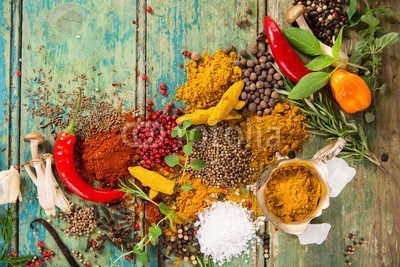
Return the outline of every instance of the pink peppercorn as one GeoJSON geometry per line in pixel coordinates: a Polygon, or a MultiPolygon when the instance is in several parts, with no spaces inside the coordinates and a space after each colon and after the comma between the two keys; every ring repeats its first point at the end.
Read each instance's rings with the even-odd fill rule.
{"type": "Polygon", "coordinates": [[[147,12],[150,13],[153,11],[152,7],[148,6],[146,9],[147,12]]]}
{"type": "Polygon", "coordinates": [[[126,255],[125,258],[125,260],[129,261],[133,259],[132,258],[130,255],[126,255]]]}
{"type": "Polygon", "coordinates": [[[135,25],[136,24],[136,20],[132,20],[132,24],[135,25]]]}
{"type": "Polygon", "coordinates": [[[147,75],[145,74],[143,74],[142,79],[144,81],[148,80],[147,79],[147,75]]]}
{"type": "Polygon", "coordinates": [[[17,72],[17,76],[21,76],[22,74],[22,73],[19,69],[17,72]]]}
{"type": "Polygon", "coordinates": [[[182,64],[180,64],[180,68],[183,69],[184,65],[182,64]]]}

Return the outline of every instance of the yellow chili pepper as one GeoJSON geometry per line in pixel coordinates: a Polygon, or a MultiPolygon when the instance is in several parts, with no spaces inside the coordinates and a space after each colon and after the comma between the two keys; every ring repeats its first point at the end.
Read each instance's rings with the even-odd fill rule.
{"type": "Polygon", "coordinates": [[[331,75],[330,80],[330,85],[332,93],[334,98],[344,111],[351,114],[365,109],[369,107],[371,103],[371,92],[367,84],[362,78],[355,74],[349,72],[343,69],[338,69],[331,75]]]}

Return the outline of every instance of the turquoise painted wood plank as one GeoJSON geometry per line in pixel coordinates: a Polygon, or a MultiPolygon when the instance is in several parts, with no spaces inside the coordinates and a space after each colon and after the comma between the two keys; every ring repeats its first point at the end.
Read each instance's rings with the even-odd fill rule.
{"type": "Polygon", "coordinates": [[[0,14],[0,26],[1,30],[0,39],[0,101],[0,125],[3,125],[0,129],[0,170],[6,170],[9,166],[9,156],[10,152],[9,141],[10,136],[9,131],[10,101],[9,103],[10,97],[9,93],[10,85],[10,55],[11,19],[11,5],[9,2],[3,1],[0,6],[1,11],[0,14]]]}
{"type": "MultiPolygon", "coordinates": [[[[124,100],[123,109],[135,108],[140,102],[136,103],[136,98],[138,94],[136,74],[137,56],[136,27],[131,24],[132,20],[136,18],[136,1],[121,1],[117,3],[106,1],[24,1],[23,14],[24,21],[22,46],[23,50],[23,80],[32,78],[38,75],[37,71],[41,68],[46,75],[46,85],[51,89],[57,88],[58,84],[62,84],[65,91],[72,92],[77,84],[71,81],[78,75],[86,74],[88,78],[85,94],[94,95],[96,100],[104,92],[111,93],[115,90],[111,84],[119,82],[123,85],[119,90],[124,100]],[[97,68],[96,72],[92,72],[92,64],[97,68]],[[99,88],[99,93],[95,92],[94,88],[99,88]],[[51,74],[52,80],[47,79],[51,74]]],[[[24,191],[27,201],[21,204],[21,211],[30,211],[21,213],[20,217],[21,223],[21,250],[27,253],[36,253],[36,241],[43,240],[49,247],[56,248],[52,237],[39,226],[36,235],[28,227],[29,222],[36,217],[47,218],[39,206],[36,197],[36,190],[29,178],[25,175],[23,179],[27,186],[24,191]]],[[[45,145],[46,151],[50,151],[54,140],[51,135],[51,130],[47,128],[43,130],[39,128],[41,118],[33,117],[28,107],[33,105],[28,96],[28,89],[38,85],[30,81],[22,85],[22,101],[24,105],[22,109],[21,136],[33,130],[44,132],[47,141],[45,145]]],[[[102,266],[111,266],[111,261],[107,249],[111,252],[112,258],[116,258],[120,253],[112,247],[107,247],[104,253],[97,257],[97,262],[102,266]]],[[[70,249],[83,251],[86,245],[84,241],[78,242],[71,237],[61,236],[70,249]]],[[[27,146],[21,139],[21,160],[30,161],[30,154],[27,146]]],[[[52,225],[58,227],[59,232],[66,228],[65,223],[56,218],[51,218],[52,225]]],[[[65,261],[60,251],[55,248],[55,252],[61,256],[51,263],[55,266],[62,266],[65,261]]],[[[52,91],[48,101],[54,104],[62,98],[52,91]]],[[[76,196],[68,195],[75,203],[84,204],[76,196]]],[[[120,266],[128,266],[132,264],[124,260],[120,262],[120,266]]],[[[84,255],[92,260],[92,255],[88,253],[84,255]]]]}

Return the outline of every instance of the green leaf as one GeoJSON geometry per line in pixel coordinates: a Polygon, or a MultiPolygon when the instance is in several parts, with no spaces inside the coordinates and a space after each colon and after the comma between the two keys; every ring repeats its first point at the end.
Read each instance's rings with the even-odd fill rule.
{"type": "Polygon", "coordinates": [[[189,191],[193,189],[194,188],[193,185],[189,184],[185,184],[180,188],[184,191],[189,191]]]}
{"type": "Polygon", "coordinates": [[[172,131],[171,134],[172,137],[174,138],[178,136],[178,132],[180,129],[180,127],[179,126],[175,126],[172,131]]]}
{"type": "Polygon", "coordinates": [[[358,24],[360,20],[362,15],[360,13],[356,12],[349,20],[349,26],[354,26],[358,24]]]}
{"type": "Polygon", "coordinates": [[[316,56],[322,54],[322,50],[319,42],[317,38],[310,32],[306,30],[294,27],[292,27],[283,30],[285,36],[289,42],[295,49],[304,54],[309,55],[316,56]]]}
{"type": "Polygon", "coordinates": [[[377,7],[374,11],[375,14],[381,14],[391,16],[396,16],[397,14],[389,9],[390,8],[380,7],[378,9],[377,7]]]}
{"type": "Polygon", "coordinates": [[[368,42],[366,41],[360,41],[356,43],[356,44],[349,60],[349,62],[356,64],[358,64],[364,56],[366,56],[364,49],[368,46],[368,42]]]}
{"type": "Polygon", "coordinates": [[[205,162],[203,160],[199,159],[194,159],[191,164],[191,168],[194,170],[200,171],[201,170],[205,167],[205,162]]]}
{"type": "Polygon", "coordinates": [[[186,130],[184,129],[178,129],[177,134],[177,136],[181,138],[185,136],[186,134],[186,130]]]}
{"type": "Polygon", "coordinates": [[[158,240],[159,237],[162,233],[162,231],[160,227],[158,226],[151,226],[150,228],[149,226],[149,231],[150,237],[154,238],[154,239],[158,240]]]}
{"type": "Polygon", "coordinates": [[[200,131],[197,129],[195,128],[191,130],[190,133],[190,140],[195,141],[193,142],[197,142],[200,141],[201,137],[200,131]]]}
{"type": "Polygon", "coordinates": [[[291,99],[301,99],[305,98],[309,96],[313,93],[324,87],[329,81],[330,75],[330,73],[324,72],[315,72],[308,74],[305,76],[300,80],[289,94],[288,97],[291,99]]]}
{"type": "Polygon", "coordinates": [[[147,265],[148,263],[148,259],[147,255],[145,251],[144,250],[141,254],[140,252],[140,260],[142,264],[143,265],[147,265]]]}
{"type": "Polygon", "coordinates": [[[332,48],[332,55],[336,58],[340,57],[339,56],[339,54],[342,42],[343,32],[344,27],[343,26],[340,30],[338,35],[332,48]]]}
{"type": "Polygon", "coordinates": [[[357,0],[350,0],[348,12],[347,11],[348,15],[348,18],[351,19],[356,12],[357,4],[357,0]]]}
{"type": "Polygon", "coordinates": [[[399,33],[395,32],[391,32],[386,34],[381,37],[375,39],[375,44],[377,48],[378,52],[379,51],[391,45],[393,45],[400,41],[399,33]]]}
{"type": "Polygon", "coordinates": [[[371,112],[366,112],[364,116],[365,116],[365,119],[367,123],[370,123],[374,121],[375,119],[375,115],[371,112]]]}
{"type": "Polygon", "coordinates": [[[170,211],[167,205],[162,202],[159,203],[159,208],[160,212],[164,215],[167,215],[170,211]]]}
{"type": "Polygon", "coordinates": [[[183,122],[183,129],[187,129],[188,128],[192,125],[192,121],[191,120],[187,120],[183,122]]]}
{"type": "Polygon", "coordinates": [[[361,17],[361,21],[367,24],[373,28],[375,28],[379,25],[380,21],[379,19],[375,17],[371,14],[366,14],[361,17]]]}
{"type": "Polygon", "coordinates": [[[312,71],[319,71],[329,66],[335,61],[333,57],[328,55],[321,55],[315,58],[305,66],[312,71]]]}
{"type": "Polygon", "coordinates": [[[387,84],[382,84],[380,87],[375,89],[375,91],[379,91],[380,94],[384,94],[387,86],[387,84]]]}
{"type": "Polygon", "coordinates": [[[188,143],[184,145],[182,149],[186,156],[189,156],[192,152],[193,148],[191,142],[188,142],[188,143]]]}
{"type": "Polygon", "coordinates": [[[177,165],[179,162],[179,157],[175,154],[170,154],[172,155],[167,155],[164,159],[164,160],[169,167],[173,167],[177,165]]]}

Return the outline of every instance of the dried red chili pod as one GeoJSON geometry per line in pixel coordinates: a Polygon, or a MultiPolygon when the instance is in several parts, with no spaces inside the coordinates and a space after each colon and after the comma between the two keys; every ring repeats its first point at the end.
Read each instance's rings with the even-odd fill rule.
{"type": "Polygon", "coordinates": [[[75,132],[74,128],[77,116],[81,101],[82,92],[80,92],[73,117],[68,127],[63,130],[57,137],[54,147],[54,157],[56,168],[60,177],[67,188],[80,197],[87,200],[95,202],[109,202],[123,197],[124,195],[123,191],[111,190],[100,190],[93,187],[86,183],[80,176],[76,169],[74,162],[74,147],[76,140],[75,132]]]}

